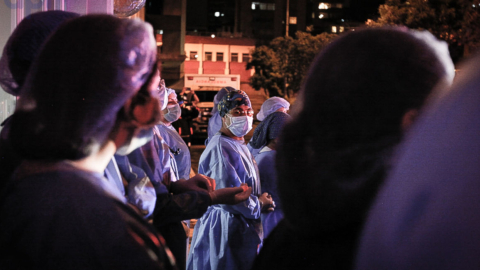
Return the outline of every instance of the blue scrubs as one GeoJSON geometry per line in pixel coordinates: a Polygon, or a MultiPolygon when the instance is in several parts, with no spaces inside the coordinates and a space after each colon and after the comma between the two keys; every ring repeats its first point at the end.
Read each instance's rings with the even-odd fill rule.
{"type": "Polygon", "coordinates": [[[263,227],[264,235],[265,239],[275,227],[284,217],[279,196],[277,189],[277,176],[275,166],[275,161],[276,151],[264,147],[255,157],[258,167],[260,174],[261,184],[262,188],[262,192],[268,192],[272,197],[276,205],[275,211],[267,213],[262,213],[261,216],[263,227]]]}
{"type": "Polygon", "coordinates": [[[245,183],[252,187],[252,193],[249,199],[236,205],[211,205],[205,214],[197,221],[194,232],[186,268],[191,270],[228,269],[250,269],[257,252],[258,245],[262,242],[263,235],[260,217],[261,210],[258,198],[261,190],[257,166],[253,158],[243,141],[238,141],[218,133],[212,137],[200,159],[199,166],[199,173],[206,175],[216,180],[216,188],[235,187],[245,183]]]}
{"type": "Polygon", "coordinates": [[[168,146],[173,152],[173,156],[176,162],[178,173],[179,179],[190,179],[191,161],[191,157],[190,152],[188,147],[182,138],[178,133],[173,126],[167,126],[162,124],[157,126],[160,135],[168,146]]]}

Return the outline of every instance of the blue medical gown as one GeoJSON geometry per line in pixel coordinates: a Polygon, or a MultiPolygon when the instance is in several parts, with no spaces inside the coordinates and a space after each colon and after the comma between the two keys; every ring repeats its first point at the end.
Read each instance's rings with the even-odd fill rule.
{"type": "Polygon", "coordinates": [[[206,175],[216,180],[216,188],[235,187],[245,183],[252,187],[252,194],[249,199],[236,205],[225,205],[221,204],[210,206],[205,214],[196,223],[186,268],[191,270],[226,269],[250,269],[257,252],[257,248],[263,239],[263,235],[260,217],[261,210],[258,198],[261,190],[257,166],[252,156],[242,141],[238,141],[219,134],[212,137],[200,159],[199,166],[199,173],[206,175]]]}
{"type": "Polygon", "coordinates": [[[275,159],[276,153],[275,149],[270,151],[265,151],[258,153],[255,157],[258,167],[260,175],[262,190],[262,192],[268,192],[272,197],[276,204],[275,211],[267,213],[262,213],[261,216],[263,227],[264,235],[265,239],[275,227],[284,217],[278,191],[277,190],[277,176],[275,166],[275,159]]]}
{"type": "Polygon", "coordinates": [[[164,140],[168,147],[175,152],[173,155],[175,159],[178,172],[178,177],[181,179],[189,179],[190,172],[191,168],[191,157],[190,152],[188,147],[182,138],[178,133],[173,126],[168,126],[161,124],[163,125],[157,125],[158,130],[161,136],[164,140]]]}
{"type": "Polygon", "coordinates": [[[170,151],[161,137],[155,129],[153,139],[142,147],[133,151],[128,157],[130,163],[141,168],[150,179],[155,189],[156,195],[156,202],[153,217],[153,224],[158,231],[164,236],[166,242],[176,259],[180,269],[183,269],[186,261],[186,242],[187,236],[181,221],[184,220],[201,217],[211,203],[210,195],[205,192],[193,191],[189,191],[178,194],[172,194],[170,191],[170,184],[175,181],[175,177],[172,166],[174,163],[170,155],[170,151]]]}

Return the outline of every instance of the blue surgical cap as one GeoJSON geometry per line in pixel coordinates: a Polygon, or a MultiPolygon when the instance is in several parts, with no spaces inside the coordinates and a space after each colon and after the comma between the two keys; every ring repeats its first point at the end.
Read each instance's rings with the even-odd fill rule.
{"type": "Polygon", "coordinates": [[[280,97],[272,97],[268,99],[263,103],[259,112],[257,115],[257,119],[262,122],[267,116],[281,108],[285,108],[285,109],[289,110],[290,104],[288,101],[280,97]]]}
{"type": "Polygon", "coordinates": [[[223,117],[232,109],[238,106],[242,105],[246,105],[250,107],[251,107],[251,103],[248,96],[244,91],[234,89],[226,94],[218,104],[217,108],[221,117],[223,117]]]}

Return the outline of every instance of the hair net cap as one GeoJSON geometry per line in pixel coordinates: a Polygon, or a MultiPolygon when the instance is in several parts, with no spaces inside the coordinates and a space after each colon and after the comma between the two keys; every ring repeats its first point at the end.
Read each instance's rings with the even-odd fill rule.
{"type": "Polygon", "coordinates": [[[58,28],[45,44],[30,68],[29,75],[23,87],[12,121],[12,133],[13,142],[18,151],[27,158],[79,159],[89,155],[101,147],[108,138],[118,117],[127,116],[119,113],[124,107],[128,100],[136,96],[152,75],[156,58],[156,44],[151,26],[139,20],[119,19],[109,15],[87,15],[70,20],[58,28]]]}
{"type": "Polygon", "coordinates": [[[267,116],[281,108],[286,108],[284,109],[289,110],[290,104],[288,101],[280,97],[272,97],[268,99],[263,103],[259,112],[257,115],[257,119],[262,122],[267,116]]]}
{"type": "Polygon", "coordinates": [[[269,140],[275,139],[279,136],[282,129],[286,122],[291,118],[288,114],[281,112],[274,112],[269,115],[259,124],[255,130],[251,140],[250,144],[253,148],[257,149],[267,144],[269,140]]]}
{"type": "Polygon", "coordinates": [[[227,93],[218,104],[217,108],[221,117],[223,117],[232,109],[238,106],[242,105],[246,105],[250,107],[251,107],[251,103],[248,96],[245,92],[241,90],[233,89],[233,90],[227,93]]]}
{"type": "Polygon", "coordinates": [[[0,85],[6,92],[16,96],[19,94],[19,91],[25,80],[32,62],[47,38],[59,25],[68,20],[79,16],[79,14],[62,11],[47,11],[32,14],[24,18],[15,29],[9,38],[6,44],[0,59],[0,85]]]}
{"type": "Polygon", "coordinates": [[[437,39],[434,35],[429,32],[425,30],[424,31],[410,30],[411,34],[418,39],[422,40],[435,54],[443,66],[445,70],[445,78],[447,83],[449,84],[453,83],[453,81],[455,74],[455,67],[450,55],[447,42],[442,40],[437,39]]]}

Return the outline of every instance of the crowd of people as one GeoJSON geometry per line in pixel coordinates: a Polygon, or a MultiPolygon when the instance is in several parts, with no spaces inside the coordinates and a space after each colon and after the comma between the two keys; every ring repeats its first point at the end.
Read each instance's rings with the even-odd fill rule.
{"type": "Polygon", "coordinates": [[[157,64],[156,45],[151,26],[138,20],[121,19],[108,15],[84,15],[60,11],[48,11],[30,15],[21,22],[9,38],[0,60],[0,83],[3,89],[19,98],[15,113],[3,123],[0,139],[0,225],[0,269],[186,269],[190,270],[257,269],[478,269],[480,262],[476,255],[479,241],[478,180],[480,173],[480,108],[479,55],[467,63],[453,85],[455,71],[446,44],[428,32],[396,27],[372,28],[343,34],[321,51],[315,59],[291,111],[289,101],[279,97],[267,98],[256,117],[260,122],[247,145],[244,137],[253,127],[254,111],[248,95],[240,89],[225,86],[215,96],[205,149],[200,158],[198,174],[192,173],[189,147],[172,125],[181,117],[182,109],[175,90],[166,87],[157,64]],[[188,253],[189,219],[197,219],[188,253]]]}

